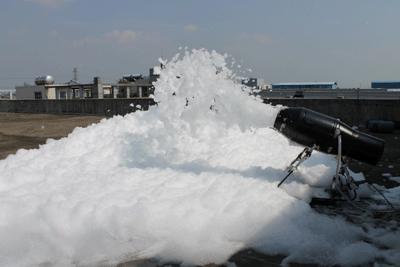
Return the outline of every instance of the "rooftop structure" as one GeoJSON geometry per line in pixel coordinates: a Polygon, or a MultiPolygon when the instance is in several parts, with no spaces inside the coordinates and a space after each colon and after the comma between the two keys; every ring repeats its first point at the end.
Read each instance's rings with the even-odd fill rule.
{"type": "Polygon", "coordinates": [[[260,89],[264,89],[265,84],[265,80],[264,79],[256,78],[250,78],[246,79],[242,79],[241,85],[242,84],[243,84],[250,87],[260,89]]]}
{"type": "Polygon", "coordinates": [[[314,89],[337,89],[337,82],[311,82],[309,83],[276,83],[272,84],[272,89],[288,89],[295,90],[314,89]]]}
{"type": "Polygon", "coordinates": [[[0,89],[0,99],[13,99],[13,96],[15,96],[15,89],[0,89]]]}
{"type": "Polygon", "coordinates": [[[372,81],[371,84],[371,88],[374,89],[379,89],[377,88],[386,89],[399,89],[400,87],[400,81],[372,81]]]}

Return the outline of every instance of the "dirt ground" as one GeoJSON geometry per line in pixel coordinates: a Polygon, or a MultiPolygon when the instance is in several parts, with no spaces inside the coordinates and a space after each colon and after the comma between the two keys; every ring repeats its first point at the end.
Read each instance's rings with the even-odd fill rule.
{"type": "MultiPolygon", "coordinates": [[[[0,160],[5,158],[10,154],[15,154],[17,150],[22,148],[27,149],[39,148],[39,144],[45,144],[48,138],[59,139],[66,136],[73,131],[74,127],[85,127],[94,123],[98,123],[104,118],[108,119],[110,117],[94,116],[60,115],[42,114],[6,113],[0,112],[0,160]]],[[[372,133],[363,127],[358,130],[385,140],[385,150],[380,162],[375,166],[370,166],[366,164],[353,161],[349,163],[350,169],[356,172],[363,172],[366,178],[369,182],[384,185],[388,188],[400,186],[395,182],[388,179],[388,174],[394,177],[400,177],[400,130],[397,130],[393,133],[372,133]]],[[[275,266],[279,266],[284,256],[274,256],[264,255],[250,249],[240,251],[231,257],[230,261],[235,263],[237,267],[246,266],[257,266],[262,267],[275,266]]],[[[151,260],[144,260],[121,263],[118,267],[153,267],[160,266],[158,262],[150,259],[151,260]]],[[[314,266],[293,263],[289,266],[314,266]]],[[[222,266],[212,264],[210,266],[222,266]]]]}
{"type": "Polygon", "coordinates": [[[0,160],[5,158],[10,154],[15,154],[20,148],[29,149],[39,148],[39,144],[45,144],[47,139],[50,138],[57,140],[67,136],[77,127],[86,127],[91,124],[100,122],[104,118],[108,118],[110,117],[96,116],[57,115],[47,114],[38,114],[10,113],[0,112],[0,160]]]}

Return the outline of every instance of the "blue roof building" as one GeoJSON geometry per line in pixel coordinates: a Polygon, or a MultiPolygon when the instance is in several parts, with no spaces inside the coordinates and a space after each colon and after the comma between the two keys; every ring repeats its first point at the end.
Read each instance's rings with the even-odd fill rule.
{"type": "Polygon", "coordinates": [[[379,89],[377,88],[384,89],[400,89],[400,81],[372,81],[371,84],[371,88],[374,89],[379,89]]]}

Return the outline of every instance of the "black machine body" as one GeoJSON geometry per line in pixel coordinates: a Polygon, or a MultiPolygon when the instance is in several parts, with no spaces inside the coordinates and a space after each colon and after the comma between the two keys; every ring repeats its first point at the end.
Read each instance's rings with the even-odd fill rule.
{"type": "Polygon", "coordinates": [[[278,185],[278,187],[295,171],[300,164],[310,157],[314,150],[337,156],[337,161],[336,174],[333,176],[330,193],[331,198],[327,199],[321,198],[315,198],[310,202],[315,204],[326,203],[329,205],[335,202],[345,200],[355,207],[364,211],[391,212],[400,213],[400,209],[396,209],[378,189],[372,185],[369,185],[377,190],[391,207],[385,210],[380,209],[376,210],[371,207],[367,207],[357,202],[357,192],[359,185],[368,182],[364,180],[360,181],[356,181],[351,175],[347,162],[349,158],[363,162],[372,165],[376,165],[380,160],[384,151],[385,141],[375,137],[358,131],[350,127],[339,120],[317,112],[303,108],[294,107],[281,109],[276,118],[274,125],[275,129],[291,140],[306,147],[288,167],[286,170],[287,174],[278,185]]]}
{"type": "Polygon", "coordinates": [[[274,128],[291,140],[299,144],[310,148],[315,146],[318,151],[329,154],[338,155],[338,136],[341,135],[342,143],[342,155],[371,165],[376,165],[379,161],[384,151],[385,141],[370,135],[358,131],[353,129],[339,120],[317,112],[304,108],[295,107],[282,109],[277,116],[274,124],[274,128]]]}

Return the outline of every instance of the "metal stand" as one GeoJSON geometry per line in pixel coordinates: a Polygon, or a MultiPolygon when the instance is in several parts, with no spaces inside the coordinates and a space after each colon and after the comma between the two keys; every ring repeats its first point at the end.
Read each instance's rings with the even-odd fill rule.
{"type": "Polygon", "coordinates": [[[338,159],[336,175],[334,176],[332,184],[332,189],[340,193],[340,196],[347,200],[350,204],[359,209],[364,211],[381,212],[399,212],[399,209],[396,209],[387,199],[375,186],[371,185],[378,193],[382,195],[382,196],[391,207],[390,209],[382,210],[373,210],[369,208],[360,206],[358,203],[356,205],[355,201],[357,197],[357,190],[359,185],[367,182],[366,180],[360,181],[355,181],[353,177],[349,174],[349,170],[347,164],[344,160],[342,156],[342,148],[341,137],[339,134],[338,139],[338,159]]]}
{"type": "Polygon", "coordinates": [[[336,174],[334,177],[332,184],[332,189],[338,191],[343,198],[350,202],[354,201],[357,197],[357,193],[358,185],[367,181],[356,182],[352,176],[349,173],[348,167],[344,160],[342,156],[342,144],[341,135],[338,135],[338,152],[337,165],[336,174]]]}
{"type": "MultiPolygon", "coordinates": [[[[338,147],[337,164],[336,173],[332,181],[332,190],[330,199],[326,199],[316,198],[316,201],[313,203],[323,204],[325,203],[329,205],[337,201],[345,200],[355,207],[364,211],[376,211],[355,203],[357,199],[357,190],[359,185],[368,182],[364,180],[362,181],[355,181],[353,177],[350,174],[347,163],[342,156],[342,139],[340,133],[337,135],[338,141],[338,147]]],[[[278,185],[278,187],[295,171],[299,165],[311,156],[313,150],[318,149],[318,147],[314,145],[312,148],[306,147],[288,167],[287,170],[288,174],[284,178],[278,185]]],[[[377,212],[399,212],[400,210],[395,208],[384,196],[381,192],[374,187],[385,199],[392,208],[385,210],[377,210],[377,212]]]]}
{"type": "Polygon", "coordinates": [[[298,166],[304,161],[310,157],[313,150],[318,148],[315,145],[311,148],[306,147],[297,157],[288,167],[286,171],[289,173],[284,177],[284,179],[277,185],[278,189],[280,185],[295,171],[296,171],[298,166]]]}

